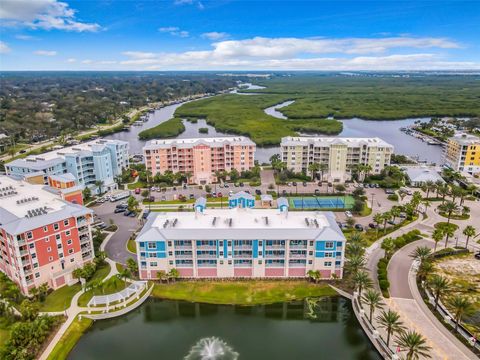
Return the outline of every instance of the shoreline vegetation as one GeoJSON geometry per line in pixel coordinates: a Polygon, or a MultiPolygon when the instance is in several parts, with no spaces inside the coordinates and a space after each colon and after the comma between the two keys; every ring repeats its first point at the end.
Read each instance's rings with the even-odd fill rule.
{"type": "Polygon", "coordinates": [[[221,305],[239,305],[243,306],[268,304],[287,301],[300,300],[309,297],[338,296],[337,292],[330,287],[326,282],[316,284],[303,280],[271,281],[265,281],[251,280],[249,281],[210,281],[206,282],[202,281],[195,282],[189,281],[181,281],[169,284],[159,283],[155,284],[151,297],[155,298],[171,300],[180,300],[221,305]]]}
{"type": "Polygon", "coordinates": [[[182,119],[175,117],[168,120],[154,127],[141,131],[138,136],[140,140],[147,140],[159,138],[171,138],[177,136],[185,131],[185,127],[183,123],[182,119]]]}

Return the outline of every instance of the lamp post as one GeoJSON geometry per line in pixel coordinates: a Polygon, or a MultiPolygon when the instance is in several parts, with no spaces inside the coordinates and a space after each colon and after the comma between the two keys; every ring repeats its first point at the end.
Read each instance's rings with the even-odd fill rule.
{"type": "Polygon", "coordinates": [[[371,195],[371,208],[373,211],[373,204],[375,195],[373,192],[371,195]]]}

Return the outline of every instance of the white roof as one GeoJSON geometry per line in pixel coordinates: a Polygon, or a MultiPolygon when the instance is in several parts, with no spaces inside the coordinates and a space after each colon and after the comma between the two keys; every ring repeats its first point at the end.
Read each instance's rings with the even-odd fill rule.
{"type": "Polygon", "coordinates": [[[449,139],[455,141],[463,145],[469,145],[480,144],[480,137],[473,135],[465,133],[458,133],[449,139]]]}
{"type": "Polygon", "coordinates": [[[422,182],[431,181],[435,182],[439,181],[443,183],[444,181],[443,179],[435,169],[421,166],[413,167],[405,167],[406,176],[407,175],[411,182],[422,182]]]}
{"type": "Polygon", "coordinates": [[[248,145],[253,146],[256,144],[248,138],[243,136],[237,136],[233,137],[198,138],[178,139],[161,139],[151,140],[147,142],[143,149],[148,150],[163,148],[169,148],[173,146],[183,148],[189,148],[194,146],[203,144],[214,147],[222,147],[227,144],[230,145],[248,145]]]}
{"type": "Polygon", "coordinates": [[[338,137],[294,137],[290,136],[288,137],[283,137],[281,140],[281,146],[306,146],[312,144],[315,146],[323,147],[327,147],[336,144],[340,144],[345,145],[349,147],[358,147],[363,145],[381,147],[387,147],[393,149],[393,145],[392,145],[381,139],[377,137],[368,138],[338,137]]]}
{"type": "Polygon", "coordinates": [[[50,188],[43,185],[34,185],[24,181],[16,180],[7,176],[0,176],[0,227],[4,228],[9,234],[16,234],[20,233],[73,216],[79,216],[83,214],[92,213],[92,211],[83,206],[70,203],[63,200],[50,188]]]}
{"type": "Polygon", "coordinates": [[[208,209],[202,214],[191,212],[168,212],[152,213],[135,241],[186,240],[250,239],[273,240],[282,239],[293,240],[324,239],[339,241],[346,241],[336,222],[332,212],[294,212],[282,213],[275,209],[208,209]]]}

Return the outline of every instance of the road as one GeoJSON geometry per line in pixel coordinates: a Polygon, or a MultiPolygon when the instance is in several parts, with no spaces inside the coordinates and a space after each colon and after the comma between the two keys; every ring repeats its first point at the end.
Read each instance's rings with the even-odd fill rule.
{"type": "Polygon", "coordinates": [[[105,248],[108,257],[118,263],[125,264],[128,258],[132,258],[136,260],[136,256],[128,251],[126,246],[128,240],[133,233],[135,231],[141,227],[141,222],[136,218],[134,218],[123,216],[123,213],[115,214],[113,213],[116,205],[121,202],[105,202],[105,203],[92,207],[98,217],[108,225],[112,219],[118,227],[118,229],[110,239],[105,248]]]}

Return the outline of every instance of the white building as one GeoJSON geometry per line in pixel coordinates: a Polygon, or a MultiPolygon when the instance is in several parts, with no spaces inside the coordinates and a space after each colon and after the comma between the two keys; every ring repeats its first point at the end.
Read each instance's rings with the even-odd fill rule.
{"type": "Polygon", "coordinates": [[[430,181],[434,183],[444,183],[443,178],[439,174],[439,170],[433,167],[421,166],[405,166],[403,168],[408,179],[411,185],[416,187],[420,187],[426,183],[426,182],[430,181]]]}
{"type": "Polygon", "coordinates": [[[335,276],[341,278],[343,274],[344,254],[346,239],[337,224],[333,212],[288,212],[288,210],[239,208],[227,209],[206,209],[199,205],[196,212],[180,212],[152,213],[136,240],[139,269],[141,279],[156,279],[158,271],[169,271],[175,267],[183,278],[231,278],[235,277],[256,278],[269,278],[306,277],[309,270],[318,270],[322,278],[329,279],[335,276]]]}
{"type": "Polygon", "coordinates": [[[282,161],[286,163],[287,168],[295,172],[304,172],[309,173],[309,165],[313,163],[323,164],[328,169],[324,172],[324,176],[330,181],[346,181],[350,176],[350,170],[353,165],[362,164],[371,166],[373,175],[381,172],[386,166],[390,165],[391,155],[393,154],[394,146],[377,137],[373,138],[353,138],[331,137],[284,137],[281,141],[281,153],[282,161]]]}

